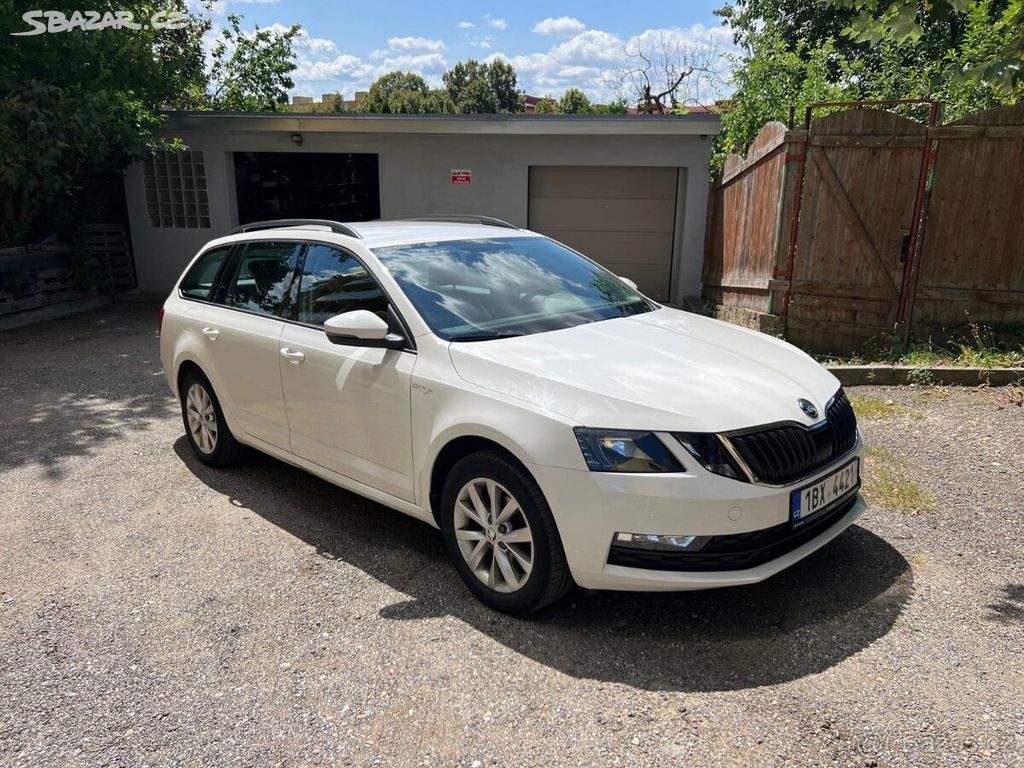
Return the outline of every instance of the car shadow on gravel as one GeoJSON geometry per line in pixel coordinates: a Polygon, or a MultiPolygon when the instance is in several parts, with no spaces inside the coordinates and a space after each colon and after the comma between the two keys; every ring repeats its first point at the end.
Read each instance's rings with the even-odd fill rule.
{"type": "Polygon", "coordinates": [[[250,453],[239,467],[215,471],[196,461],[183,437],[175,443],[175,451],[199,481],[313,546],[321,557],[348,563],[410,597],[378,610],[384,620],[415,621],[451,615],[528,658],[571,676],[621,683],[648,690],[704,691],[731,690],[781,683],[826,670],[887,634],[913,591],[913,574],[905,558],[885,540],[856,525],[828,546],[766,582],[748,587],[685,593],[619,593],[577,590],[562,602],[529,619],[516,619],[489,610],[472,597],[446,559],[440,534],[431,527],[345,491],[262,454],[250,453]]]}

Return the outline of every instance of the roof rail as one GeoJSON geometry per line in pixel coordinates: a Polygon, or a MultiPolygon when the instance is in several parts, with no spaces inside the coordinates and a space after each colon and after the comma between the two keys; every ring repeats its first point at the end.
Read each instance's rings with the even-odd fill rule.
{"type": "Polygon", "coordinates": [[[312,226],[327,227],[333,232],[355,238],[361,238],[360,234],[353,228],[346,224],[332,220],[314,219],[278,219],[253,222],[247,223],[232,229],[230,234],[235,234],[277,228],[299,228],[312,226]]]}
{"type": "Polygon", "coordinates": [[[422,221],[426,222],[430,221],[460,223],[474,223],[505,228],[518,229],[515,225],[501,219],[489,216],[470,214],[439,214],[435,215],[425,215],[400,217],[400,220],[415,221],[422,221]]]}

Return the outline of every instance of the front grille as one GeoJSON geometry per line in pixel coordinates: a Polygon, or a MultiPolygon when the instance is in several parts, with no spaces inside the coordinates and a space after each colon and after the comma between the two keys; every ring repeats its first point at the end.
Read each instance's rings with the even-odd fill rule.
{"type": "Polygon", "coordinates": [[[650,570],[677,571],[728,571],[752,568],[780,557],[813,539],[839,521],[856,504],[856,488],[849,495],[795,528],[788,522],[769,528],[738,534],[715,536],[699,552],[675,552],[659,550],[647,550],[612,544],[607,560],[608,564],[650,570]]]}
{"type": "Polygon", "coordinates": [[[821,468],[852,449],[857,440],[857,423],[852,407],[844,391],[840,389],[827,408],[825,421],[811,428],[795,425],[778,426],[728,437],[733,446],[746,463],[758,481],[778,485],[790,484],[821,468]]]}

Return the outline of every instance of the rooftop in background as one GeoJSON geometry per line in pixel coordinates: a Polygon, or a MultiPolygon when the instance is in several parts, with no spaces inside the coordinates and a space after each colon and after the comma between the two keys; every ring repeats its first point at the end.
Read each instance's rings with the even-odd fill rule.
{"type": "Polygon", "coordinates": [[[353,111],[357,108],[361,100],[368,94],[364,91],[357,91],[352,99],[345,99],[342,93],[322,93],[320,101],[315,101],[311,96],[294,96],[286,107],[287,111],[291,113],[335,113],[353,111]]]}
{"type": "Polygon", "coordinates": [[[456,134],[551,135],[717,135],[720,131],[720,116],[712,113],[692,113],[685,115],[570,115],[494,114],[471,115],[459,114],[429,114],[281,113],[186,112],[168,112],[165,130],[225,130],[229,131],[250,130],[285,131],[298,133],[309,132],[456,134]]]}

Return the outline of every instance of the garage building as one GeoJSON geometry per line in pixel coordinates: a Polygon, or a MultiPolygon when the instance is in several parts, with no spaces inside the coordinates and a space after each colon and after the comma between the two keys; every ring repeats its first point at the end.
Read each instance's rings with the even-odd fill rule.
{"type": "Polygon", "coordinates": [[[668,302],[699,293],[712,137],[720,131],[717,115],[656,116],[412,115],[345,115],[226,114],[208,113],[170,113],[164,134],[182,139],[188,150],[159,153],[128,168],[126,189],[139,288],[145,292],[166,293],[193,254],[207,241],[244,222],[275,218],[317,218],[353,221],[432,214],[483,214],[548,234],[635,281],[651,297],[668,302]]]}

